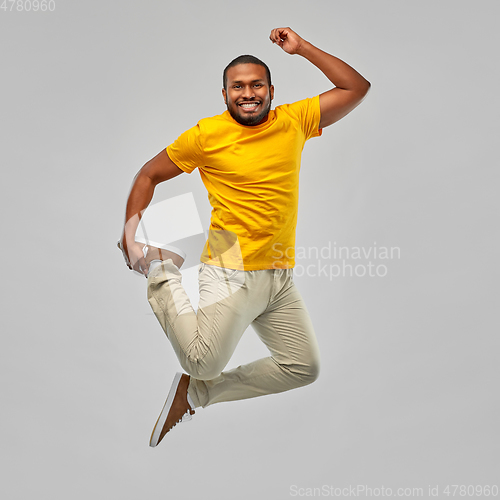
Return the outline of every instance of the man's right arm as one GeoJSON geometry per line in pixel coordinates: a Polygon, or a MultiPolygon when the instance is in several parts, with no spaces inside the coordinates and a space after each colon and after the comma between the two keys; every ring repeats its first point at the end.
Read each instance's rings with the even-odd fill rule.
{"type": "Polygon", "coordinates": [[[165,149],[144,165],[135,177],[132,186],[127,202],[126,209],[125,223],[121,241],[121,247],[128,267],[142,273],[147,273],[147,266],[142,251],[143,245],[139,244],[135,242],[135,235],[142,213],[148,206],[153,196],[156,185],[167,180],[174,178],[184,172],[171,161],[165,149]]]}

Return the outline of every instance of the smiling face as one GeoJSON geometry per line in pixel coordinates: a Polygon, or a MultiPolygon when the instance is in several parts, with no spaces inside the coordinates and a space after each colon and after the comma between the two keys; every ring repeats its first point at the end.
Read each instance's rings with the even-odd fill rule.
{"type": "Polygon", "coordinates": [[[226,85],[227,89],[222,90],[225,103],[230,114],[240,124],[249,126],[258,125],[266,121],[271,106],[271,102],[274,96],[274,87],[269,84],[265,68],[257,64],[248,63],[244,64],[238,64],[228,69],[226,77],[226,85]]]}

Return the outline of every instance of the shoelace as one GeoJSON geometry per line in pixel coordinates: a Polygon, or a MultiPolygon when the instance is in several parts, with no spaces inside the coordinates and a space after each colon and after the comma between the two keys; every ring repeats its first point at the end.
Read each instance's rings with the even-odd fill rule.
{"type": "Polygon", "coordinates": [[[180,422],[184,422],[192,420],[192,415],[191,415],[188,410],[184,415],[179,421],[180,422]]]}
{"type": "Polygon", "coordinates": [[[173,425],[169,430],[176,426],[177,423],[181,423],[192,420],[192,414],[191,416],[189,409],[178,421],[173,424],[173,425]]]}
{"type": "Polygon", "coordinates": [[[192,420],[192,415],[191,415],[189,410],[187,410],[187,412],[176,422],[175,422],[169,430],[169,431],[179,423],[181,423],[192,420]]]}

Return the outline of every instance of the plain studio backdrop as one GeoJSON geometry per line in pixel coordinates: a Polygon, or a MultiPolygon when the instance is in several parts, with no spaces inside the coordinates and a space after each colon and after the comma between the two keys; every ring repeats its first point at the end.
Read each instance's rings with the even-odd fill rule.
{"type": "MultiPolygon", "coordinates": [[[[224,1],[53,1],[47,10],[34,12],[35,2],[4,2],[0,11],[1,70],[2,262],[1,427],[2,499],[135,499],[276,500],[304,496],[364,496],[406,488],[404,496],[428,498],[452,485],[482,487],[499,484],[498,206],[498,5],[491,1],[255,1],[247,4],[224,1]],[[252,53],[269,64],[276,90],[273,106],[313,96],[332,88],[325,76],[302,57],[288,55],[268,40],[271,29],[286,25],[317,46],[349,63],[373,84],[365,101],[351,114],[306,143],[302,159],[297,244],[301,249],[294,278],[310,311],[321,349],[321,375],[315,384],[282,394],[200,408],[191,422],[178,425],[155,450],[148,447],[150,434],[179,364],[146,299],[146,280],[128,271],[115,244],[122,230],[125,202],[135,173],[148,161],[201,118],[223,113],[222,70],[238,54],[252,53]]],[[[192,192],[204,230],[209,229],[210,207],[197,170],[157,187],[155,202],[192,192]]],[[[268,354],[249,327],[228,368],[268,354]]]]}

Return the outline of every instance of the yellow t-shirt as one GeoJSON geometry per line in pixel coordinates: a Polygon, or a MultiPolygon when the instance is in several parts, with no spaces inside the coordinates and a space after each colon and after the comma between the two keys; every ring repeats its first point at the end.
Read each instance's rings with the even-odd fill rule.
{"type": "Polygon", "coordinates": [[[254,270],[295,267],[295,234],[297,218],[301,153],[306,140],[321,135],[319,96],[289,104],[281,105],[270,111],[266,122],[256,126],[244,126],[235,121],[227,110],[220,115],[200,120],[197,125],[186,131],[166,149],[168,156],[178,167],[188,173],[198,168],[203,182],[208,191],[209,202],[213,208],[208,239],[200,261],[233,269],[254,270]]]}

